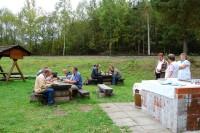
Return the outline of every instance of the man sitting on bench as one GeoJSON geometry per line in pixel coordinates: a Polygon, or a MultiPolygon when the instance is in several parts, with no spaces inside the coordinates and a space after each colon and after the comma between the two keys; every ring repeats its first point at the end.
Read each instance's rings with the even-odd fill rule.
{"type": "Polygon", "coordinates": [[[121,72],[116,68],[112,65],[110,65],[109,68],[109,73],[112,74],[112,85],[116,85],[119,80],[120,80],[122,76],[121,77],[121,72]]]}
{"type": "Polygon", "coordinates": [[[99,64],[95,64],[97,65],[94,65],[91,75],[92,80],[93,79],[96,79],[98,81],[96,82],[102,84],[103,83],[103,79],[101,73],[99,69],[100,65],[99,64]]]}
{"type": "Polygon", "coordinates": [[[72,90],[77,90],[82,89],[82,79],[81,75],[78,71],[78,68],[77,67],[73,67],[72,74],[71,78],[69,79],[64,80],[65,83],[73,84],[71,88],[72,93],[74,91],[72,90]]]}
{"type": "Polygon", "coordinates": [[[54,100],[54,90],[51,88],[50,87],[52,83],[50,81],[46,80],[46,78],[51,76],[52,75],[52,71],[51,70],[47,68],[48,69],[44,69],[42,73],[38,76],[36,78],[34,90],[34,92],[39,94],[43,94],[46,100],[48,105],[53,105],[55,101],[54,100]]]}

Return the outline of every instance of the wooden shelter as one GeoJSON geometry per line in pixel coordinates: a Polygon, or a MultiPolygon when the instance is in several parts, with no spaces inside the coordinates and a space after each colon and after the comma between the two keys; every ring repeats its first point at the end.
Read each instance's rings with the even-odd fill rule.
{"type": "Polygon", "coordinates": [[[24,56],[30,56],[31,54],[31,53],[19,45],[9,45],[7,46],[0,46],[0,60],[3,57],[11,57],[9,58],[13,60],[13,63],[8,73],[4,72],[4,71],[1,65],[0,66],[0,74],[3,75],[3,80],[9,81],[8,80],[11,78],[13,78],[12,75],[15,75],[15,79],[17,75],[21,77],[17,77],[22,79],[25,80],[25,79],[22,72],[21,71],[18,65],[17,60],[19,59],[23,59],[24,56]],[[15,66],[18,72],[13,72],[15,66]]]}

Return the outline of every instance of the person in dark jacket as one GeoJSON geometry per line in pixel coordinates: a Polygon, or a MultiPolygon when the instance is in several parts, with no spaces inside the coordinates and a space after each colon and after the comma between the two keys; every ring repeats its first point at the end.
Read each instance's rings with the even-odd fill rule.
{"type": "Polygon", "coordinates": [[[100,65],[99,64],[95,64],[97,65],[94,65],[92,70],[91,77],[93,79],[97,79],[97,82],[101,84],[102,82],[103,84],[103,79],[101,73],[99,69],[100,65]]]}
{"type": "Polygon", "coordinates": [[[163,53],[159,53],[158,56],[158,60],[155,70],[155,75],[156,79],[163,78],[165,78],[165,72],[167,68],[167,62],[164,58],[164,54],[163,53]]]}

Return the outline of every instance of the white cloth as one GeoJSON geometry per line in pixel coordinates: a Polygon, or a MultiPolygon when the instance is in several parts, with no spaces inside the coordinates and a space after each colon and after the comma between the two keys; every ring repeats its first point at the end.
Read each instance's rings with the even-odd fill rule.
{"type": "Polygon", "coordinates": [[[177,65],[179,64],[175,61],[173,62],[172,63],[168,65],[165,76],[165,78],[177,78],[178,76],[179,65],[177,65]]]}
{"type": "Polygon", "coordinates": [[[179,69],[178,74],[178,79],[181,80],[190,80],[191,78],[191,73],[190,69],[191,63],[187,60],[183,60],[185,61],[178,61],[179,68],[182,64],[183,65],[187,66],[183,69],[179,69]]]}
{"type": "Polygon", "coordinates": [[[179,81],[176,79],[170,78],[172,79],[167,79],[166,81],[152,80],[145,80],[140,83],[135,83],[133,86],[132,91],[133,89],[133,95],[135,91],[135,89],[140,90],[140,93],[142,96],[143,90],[145,91],[148,91],[154,93],[170,98],[174,99],[176,95],[175,91],[176,91],[177,88],[197,88],[197,90],[200,86],[198,85],[191,84],[190,82],[179,81]],[[167,84],[163,85],[163,82],[170,82],[173,84],[167,84]]]}
{"type": "Polygon", "coordinates": [[[162,61],[158,60],[158,63],[156,69],[156,73],[160,73],[161,68],[162,70],[162,65],[164,62],[164,58],[162,61]]]}

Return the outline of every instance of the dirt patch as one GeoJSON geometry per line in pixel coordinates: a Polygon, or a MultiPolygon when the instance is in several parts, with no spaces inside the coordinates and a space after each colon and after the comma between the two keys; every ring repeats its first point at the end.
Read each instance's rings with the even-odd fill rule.
{"type": "Polygon", "coordinates": [[[61,109],[57,109],[54,111],[54,115],[57,116],[65,116],[69,114],[65,111],[61,109]]]}
{"type": "Polygon", "coordinates": [[[92,110],[94,108],[90,105],[81,105],[80,107],[80,111],[84,112],[88,112],[92,110]]]}

